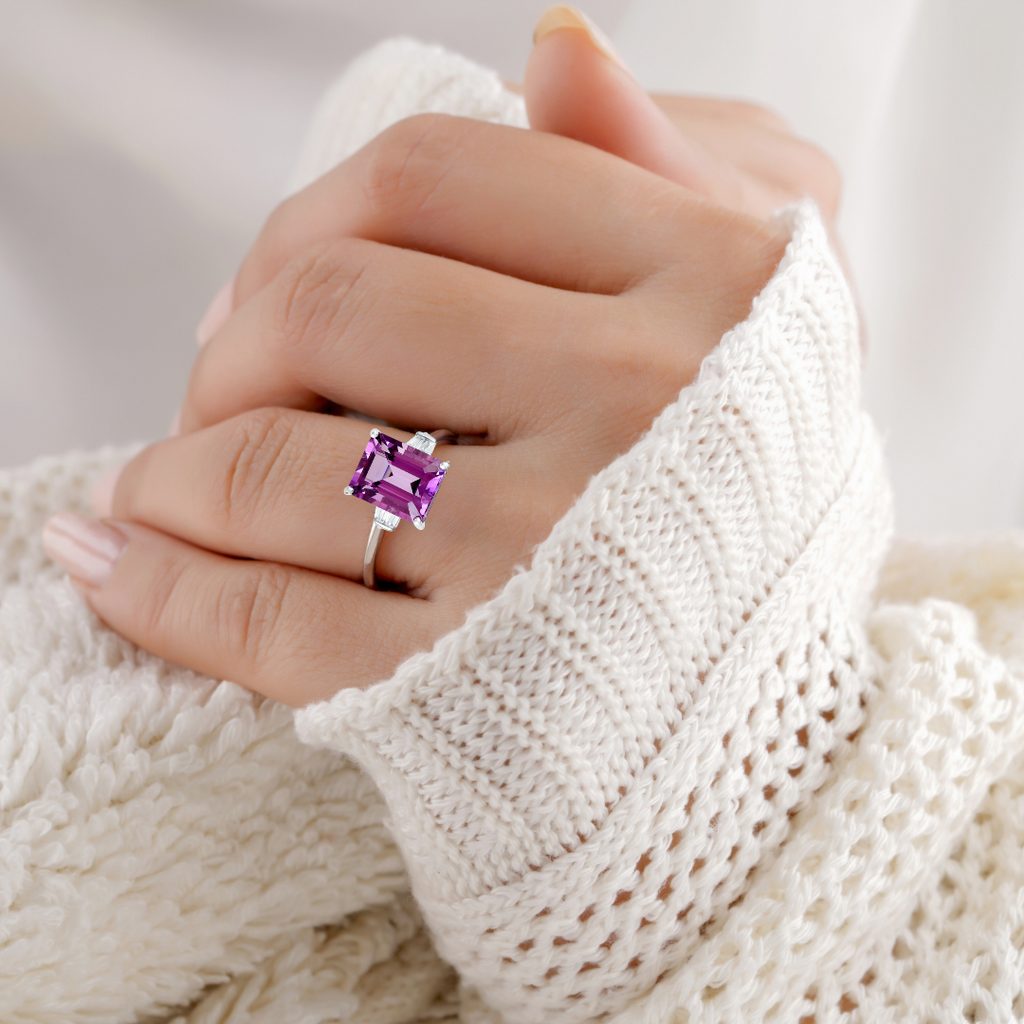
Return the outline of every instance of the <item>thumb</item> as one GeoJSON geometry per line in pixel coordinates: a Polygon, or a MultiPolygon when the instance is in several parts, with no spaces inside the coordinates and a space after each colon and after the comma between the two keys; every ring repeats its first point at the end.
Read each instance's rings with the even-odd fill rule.
{"type": "Polygon", "coordinates": [[[604,35],[584,13],[564,4],[548,8],[538,21],[534,35],[534,46],[525,71],[524,94],[531,128],[570,137],[623,158],[724,205],[739,206],[742,188],[736,168],[707,150],[695,140],[684,136],[636,81],[604,35]]]}

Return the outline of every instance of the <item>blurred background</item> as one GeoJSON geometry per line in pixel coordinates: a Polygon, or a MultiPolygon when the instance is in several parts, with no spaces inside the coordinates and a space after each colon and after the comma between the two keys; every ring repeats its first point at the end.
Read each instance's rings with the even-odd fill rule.
{"type": "MultiPolygon", "coordinates": [[[[388,35],[407,34],[457,50],[515,80],[521,77],[540,0],[0,0],[0,466],[17,465],[41,455],[163,435],[177,407],[195,351],[194,327],[279,198],[317,97],[354,55],[388,35]]],[[[887,437],[902,532],[941,533],[1024,526],[1024,4],[1012,0],[590,0],[581,5],[604,29],[647,88],[747,98],[771,106],[838,160],[847,184],[841,222],[869,328],[866,403],[887,437]]]]}

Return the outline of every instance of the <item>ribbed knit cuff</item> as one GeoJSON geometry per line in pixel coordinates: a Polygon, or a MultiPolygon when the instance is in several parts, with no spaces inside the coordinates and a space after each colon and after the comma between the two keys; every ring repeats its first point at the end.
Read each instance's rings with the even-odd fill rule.
{"type": "Polygon", "coordinates": [[[862,621],[889,533],[889,496],[874,430],[858,408],[859,340],[853,304],[816,211],[809,201],[787,214],[793,235],[785,256],[745,322],[727,334],[698,375],[632,450],[601,472],[537,551],[531,566],[433,648],[403,664],[393,678],[365,691],[347,690],[296,715],[301,738],[352,755],[374,778],[391,809],[392,827],[439,949],[510,1021],[583,1020],[636,996],[696,944],[709,921],[742,895],[750,869],[787,834],[790,811],[827,776],[830,758],[862,722],[861,696],[869,678],[862,621]]]}

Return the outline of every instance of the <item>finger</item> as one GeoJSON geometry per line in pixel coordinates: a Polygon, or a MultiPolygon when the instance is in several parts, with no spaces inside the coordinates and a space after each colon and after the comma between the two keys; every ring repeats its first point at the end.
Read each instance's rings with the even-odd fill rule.
{"type": "Polygon", "coordinates": [[[792,126],[778,113],[757,103],[733,99],[725,99],[701,96],[684,96],[672,94],[654,93],[650,97],[680,129],[683,125],[680,118],[695,118],[724,121],[728,123],[783,135],[794,135],[792,126]]]}
{"type": "Polygon", "coordinates": [[[510,438],[524,421],[536,426],[543,407],[535,380],[558,379],[580,335],[596,338],[606,332],[614,301],[608,296],[585,296],[537,285],[438,257],[357,239],[343,239],[306,250],[239,310],[202,352],[194,367],[182,413],[183,430],[192,430],[265,405],[317,409],[323,399],[386,422],[406,424],[411,430],[444,426],[464,435],[484,435],[496,443],[510,438]]]}
{"type": "Polygon", "coordinates": [[[753,189],[752,210],[770,212],[807,195],[813,196],[827,221],[835,218],[841,191],[841,176],[835,162],[818,147],[795,136],[778,116],[751,104],[691,97],[655,96],[654,100],[681,132],[698,141],[707,149],[743,172],[753,189]]]}
{"type": "Polygon", "coordinates": [[[764,218],[777,209],[810,193],[827,217],[833,218],[838,201],[839,179],[834,163],[815,147],[794,137],[781,117],[752,104],[692,97],[648,96],[583,15],[566,6],[547,10],[538,27],[523,86],[531,125],[536,129],[574,138],[617,155],[724,205],[764,218]]]}
{"type": "Polygon", "coordinates": [[[205,551],[140,524],[119,522],[109,525],[67,512],[52,519],[44,531],[45,550],[73,576],[94,611],[116,632],[158,656],[217,678],[226,678],[293,707],[327,698],[345,686],[366,686],[390,676],[401,661],[416,651],[426,649],[454,624],[452,611],[441,603],[421,601],[399,594],[372,591],[352,582],[273,563],[234,560],[205,551]]]}
{"type": "Polygon", "coordinates": [[[686,238],[687,212],[700,201],[635,166],[569,139],[469,119],[422,114],[392,126],[347,161],[280,206],[270,218],[236,279],[235,302],[239,305],[270,281],[294,255],[330,237],[358,237],[444,256],[526,280],[572,290],[612,293],[622,292],[655,271],[681,249],[698,248],[686,238]]]}
{"type": "Polygon", "coordinates": [[[528,62],[523,86],[530,123],[533,129],[575,139],[615,155],[731,208],[741,208],[742,190],[736,168],[704,148],[698,141],[680,133],[649,95],[642,89],[587,18],[571,7],[557,6],[544,13],[535,32],[535,45],[528,62]]]}
{"type": "MultiPolygon", "coordinates": [[[[109,509],[96,509],[106,517],[137,521],[223,554],[292,564],[358,581],[375,508],[370,503],[344,493],[368,444],[370,426],[364,422],[286,409],[259,409],[206,429],[152,445],[125,466],[114,488],[109,509]]],[[[378,556],[378,575],[426,596],[433,593],[440,578],[460,577],[463,551],[487,546],[478,540],[489,524],[487,502],[510,473],[505,448],[440,446],[434,455],[452,465],[438,488],[423,531],[404,523],[384,540],[378,556]]],[[[409,435],[389,428],[384,432],[405,441],[409,435]]]]}
{"type": "Polygon", "coordinates": [[[200,347],[204,346],[215,333],[227,322],[234,308],[234,279],[223,285],[214,297],[196,329],[196,341],[200,347]]]}

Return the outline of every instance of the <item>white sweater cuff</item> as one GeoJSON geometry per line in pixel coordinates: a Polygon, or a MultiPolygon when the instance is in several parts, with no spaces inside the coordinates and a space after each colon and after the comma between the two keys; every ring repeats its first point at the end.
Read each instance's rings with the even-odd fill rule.
{"type": "Polygon", "coordinates": [[[393,678],[365,691],[349,689],[296,715],[302,739],[351,755],[372,775],[389,805],[394,830],[439,951],[510,1020],[585,1019],[629,1002],[690,953],[710,921],[742,896],[751,868],[786,836],[792,810],[825,779],[830,759],[862,722],[861,696],[868,678],[863,616],[889,534],[889,496],[875,432],[858,407],[859,341],[854,305],[812,203],[787,213],[793,234],[785,257],[746,321],[725,336],[697,377],[633,448],[598,475],[536,553],[532,565],[431,650],[404,663],[393,678]]]}

